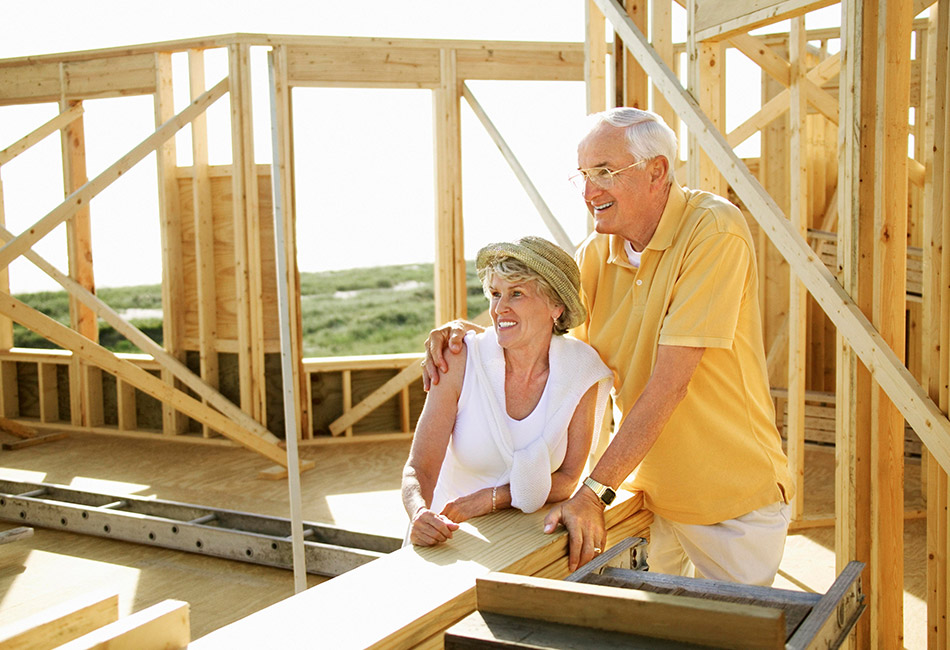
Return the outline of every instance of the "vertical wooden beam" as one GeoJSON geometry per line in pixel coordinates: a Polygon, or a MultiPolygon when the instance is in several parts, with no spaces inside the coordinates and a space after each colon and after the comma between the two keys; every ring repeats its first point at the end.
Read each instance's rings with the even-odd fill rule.
{"type": "MultiPolygon", "coordinates": [[[[687,56],[688,60],[687,77],[687,88],[697,100],[704,113],[719,130],[723,131],[725,112],[724,106],[725,96],[723,89],[725,77],[724,67],[725,61],[725,47],[723,43],[710,42],[706,43],[696,41],[693,27],[698,0],[687,0],[687,56]]],[[[725,194],[725,187],[721,174],[709,158],[703,153],[694,134],[689,134],[688,139],[687,168],[687,181],[692,187],[709,191],[721,195],[725,194]]]]}
{"type": "Polygon", "coordinates": [[[105,422],[102,383],[102,369],[83,363],[80,367],[82,373],[85,388],[83,398],[85,415],[86,419],[84,425],[90,427],[101,427],[105,422]]]}
{"type": "Polygon", "coordinates": [[[136,407],[136,390],[133,385],[117,377],[116,380],[117,404],[117,422],[119,431],[133,431],[138,429],[136,407]]]}
{"type": "MultiPolygon", "coordinates": [[[[842,60],[840,86],[847,91],[839,93],[840,110],[839,129],[839,236],[837,248],[842,285],[864,314],[870,314],[872,307],[872,269],[867,251],[871,250],[872,228],[873,183],[861,181],[872,178],[875,147],[874,130],[875,106],[877,2],[873,0],[844,0],[841,5],[842,25],[842,60]]],[[[871,381],[869,373],[839,332],[837,336],[836,447],[836,566],[839,573],[851,559],[870,563],[870,405],[871,381]]],[[[855,647],[870,647],[870,616],[861,616],[851,638],[855,647]]],[[[863,582],[870,587],[870,566],[863,574],[863,582]]]]}
{"type": "Polygon", "coordinates": [[[40,421],[46,423],[59,421],[58,397],[57,364],[41,362],[37,364],[38,368],[38,383],[39,401],[40,421]]]}
{"type": "MultiPolygon", "coordinates": [[[[13,321],[7,317],[0,317],[0,350],[8,350],[13,347],[13,321]]],[[[5,267],[0,272],[0,292],[10,293],[9,274],[9,267],[5,267]]],[[[5,226],[5,216],[2,178],[0,178],[0,227],[5,226]]]]}
{"type": "Polygon", "coordinates": [[[405,433],[411,433],[410,422],[410,400],[409,387],[407,386],[400,391],[400,399],[399,403],[400,407],[400,421],[401,431],[405,433]]]}
{"type": "MultiPolygon", "coordinates": [[[[908,118],[910,85],[910,39],[914,8],[910,0],[881,0],[878,14],[877,101],[876,138],[879,144],[875,159],[874,263],[875,269],[873,323],[898,358],[904,360],[905,340],[906,249],[908,190],[907,181],[908,118]]],[[[871,452],[872,476],[871,505],[871,643],[873,647],[901,647],[903,639],[903,481],[904,419],[879,386],[871,393],[873,410],[871,452]]]]}
{"type": "Polygon", "coordinates": [[[250,104],[249,47],[234,43],[228,47],[229,57],[230,102],[232,149],[232,191],[235,247],[234,251],[237,295],[238,345],[238,362],[240,379],[240,404],[242,409],[256,419],[262,422],[260,397],[263,378],[262,364],[258,357],[259,345],[253,341],[259,333],[258,320],[253,314],[260,311],[260,297],[252,291],[260,283],[253,278],[260,273],[260,265],[255,266],[251,250],[257,245],[250,240],[248,218],[257,208],[257,182],[254,165],[250,104]]]}
{"type": "Polygon", "coordinates": [[[436,298],[435,321],[441,323],[466,315],[465,267],[463,241],[461,166],[460,82],[457,71],[457,57],[455,49],[441,49],[440,58],[441,86],[434,93],[434,113],[436,180],[436,233],[437,237],[435,275],[436,298]]]}
{"type": "MultiPolygon", "coordinates": [[[[207,118],[203,112],[191,122],[193,169],[192,187],[193,195],[193,215],[194,221],[198,325],[199,341],[200,376],[209,385],[215,388],[219,386],[219,367],[217,347],[217,310],[216,279],[211,186],[208,161],[207,118]]],[[[206,91],[203,50],[188,50],[190,96],[193,101],[206,91]]],[[[210,437],[211,432],[206,425],[202,425],[203,437],[210,437]]]]}
{"type": "MultiPolygon", "coordinates": [[[[631,52],[624,48],[622,40],[618,34],[614,34],[614,50],[616,59],[622,62],[622,77],[618,78],[617,84],[622,93],[622,100],[618,105],[645,109],[649,108],[649,82],[648,77],[631,52]]],[[[624,0],[624,6],[631,19],[644,34],[649,33],[648,24],[648,0],[624,0]]]]}
{"type": "MultiPolygon", "coordinates": [[[[651,26],[651,44],[663,60],[672,69],[676,69],[674,65],[674,52],[672,34],[672,0],[653,0],[650,14],[651,26]]],[[[675,133],[679,135],[679,118],[659,89],[654,86],[653,93],[653,111],[660,115],[675,133]]]]}
{"type": "Polygon", "coordinates": [[[16,361],[0,361],[0,416],[8,418],[15,418],[19,416],[19,387],[16,361]]]}
{"type": "Polygon", "coordinates": [[[587,113],[592,114],[606,109],[606,87],[607,83],[606,70],[607,49],[606,40],[605,17],[593,0],[585,0],[585,78],[587,94],[587,113]]]}
{"type": "MultiPolygon", "coordinates": [[[[184,299],[181,236],[181,221],[177,173],[177,157],[175,139],[170,137],[156,152],[162,260],[163,348],[172,356],[180,360],[185,359],[182,341],[184,330],[184,299]]],[[[156,92],[154,96],[154,112],[156,125],[162,124],[175,114],[174,105],[171,53],[156,53],[156,92]]],[[[167,403],[162,403],[163,433],[167,435],[177,435],[183,432],[187,425],[187,418],[167,403]]],[[[170,371],[163,369],[161,376],[164,382],[174,385],[175,379],[170,371]]]]}
{"type": "MultiPolygon", "coordinates": [[[[282,213],[282,237],[275,236],[275,243],[283,242],[284,276],[277,278],[278,285],[284,282],[289,291],[286,304],[289,336],[287,353],[290,358],[295,421],[304,425],[309,409],[303,397],[302,378],[304,374],[302,362],[303,352],[300,295],[300,279],[297,262],[295,206],[293,178],[292,97],[287,71],[287,46],[274,47],[272,58],[272,73],[275,77],[274,106],[272,117],[275,121],[271,128],[275,130],[275,137],[279,142],[279,150],[275,155],[276,168],[272,167],[273,172],[279,174],[280,184],[274,183],[275,207],[279,199],[282,213]]],[[[296,431],[298,438],[309,427],[303,426],[296,431]]]]}
{"type": "MultiPolygon", "coordinates": [[[[343,370],[341,378],[342,384],[342,403],[343,413],[346,414],[352,410],[352,370],[343,370]]],[[[345,437],[351,437],[353,433],[353,429],[352,426],[345,428],[345,437]]]]}
{"type": "MultiPolygon", "coordinates": [[[[796,486],[796,495],[792,502],[792,521],[802,519],[804,496],[804,421],[806,369],[807,292],[802,282],[793,276],[789,278],[788,343],[788,380],[787,451],[790,471],[796,486]]],[[[807,236],[809,204],[807,157],[807,104],[806,91],[803,83],[807,69],[805,60],[806,44],[804,17],[800,16],[790,20],[789,50],[791,74],[789,122],[789,186],[790,204],[789,219],[803,238],[807,236]]]]}
{"type": "MultiPolygon", "coordinates": [[[[950,241],[950,116],[950,12],[945,4],[931,6],[925,63],[927,94],[922,100],[925,106],[923,153],[926,172],[925,177],[923,215],[923,303],[922,344],[923,386],[945,414],[950,406],[947,381],[949,350],[950,289],[946,286],[950,275],[950,255],[947,247],[950,241]]],[[[948,548],[950,541],[948,511],[948,475],[929,453],[925,451],[923,461],[926,473],[927,533],[927,610],[928,648],[943,648],[947,646],[948,585],[948,548]]]]}
{"type": "MultiPolygon", "coordinates": [[[[88,204],[77,209],[66,222],[69,275],[90,292],[95,292],[92,264],[90,211],[88,204]]],[[[79,117],[61,131],[61,144],[65,197],[88,182],[86,170],[83,118],[79,117]]],[[[98,379],[98,374],[93,373],[74,355],[71,364],[71,407],[73,424],[93,426],[87,407],[101,402],[101,387],[98,383],[86,384],[88,378],[98,379]]],[[[98,343],[98,326],[94,313],[71,296],[69,301],[71,326],[86,338],[98,343]]],[[[68,85],[64,64],[59,65],[61,95],[60,112],[66,111],[77,103],[66,99],[66,89],[68,85]]]]}

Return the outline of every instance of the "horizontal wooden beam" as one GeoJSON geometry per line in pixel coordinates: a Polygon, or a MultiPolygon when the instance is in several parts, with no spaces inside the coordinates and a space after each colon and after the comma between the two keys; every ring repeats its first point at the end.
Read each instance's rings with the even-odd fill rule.
{"type": "Polygon", "coordinates": [[[931,399],[807,243],[792,227],[780,208],[738,157],[718,130],[704,114],[693,97],[682,86],[679,80],[657,55],[643,35],[615,0],[594,0],[658,88],[673,107],[774,245],[871,373],[873,378],[886,393],[943,468],[950,469],[950,422],[931,399]]]}
{"type": "Polygon", "coordinates": [[[82,596],[50,607],[42,611],[5,626],[0,631],[0,646],[7,648],[52,648],[60,646],[93,631],[118,620],[118,595],[114,593],[92,592],[82,596]]]}
{"type": "Polygon", "coordinates": [[[793,17],[801,16],[807,13],[837,3],[841,0],[746,0],[742,2],[723,2],[716,0],[708,0],[697,3],[696,15],[693,20],[696,41],[720,40],[793,17]]]}
{"type": "Polygon", "coordinates": [[[82,104],[76,104],[61,113],[36,129],[13,144],[0,151],[0,166],[4,165],[34,145],[73,122],[83,114],[84,110],[82,104]]]}
{"type": "Polygon", "coordinates": [[[229,87],[229,78],[224,78],[210,90],[203,94],[177,115],[165,122],[151,135],[95,178],[89,181],[72,193],[58,206],[21,234],[0,248],[0,269],[6,269],[9,264],[57,226],[71,217],[77,210],[86,205],[97,195],[123,174],[155,150],[227,92],[229,87]]]}

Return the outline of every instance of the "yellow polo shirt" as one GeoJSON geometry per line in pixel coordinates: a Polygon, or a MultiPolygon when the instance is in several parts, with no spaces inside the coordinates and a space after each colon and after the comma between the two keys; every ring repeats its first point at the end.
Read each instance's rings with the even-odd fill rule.
{"type": "Polygon", "coordinates": [[[792,497],[793,486],[774,420],[774,409],[769,390],[758,296],[758,282],[753,243],[744,217],[735,206],[710,193],[683,188],[674,182],[658,227],[642,254],[639,270],[629,263],[621,236],[592,233],[576,252],[589,319],[572,333],[593,346],[614,374],[616,404],[626,416],[653,373],[658,345],[705,347],[705,353],[689,384],[688,391],[650,451],[624,484],[643,490],[648,509],[679,523],[705,525],[734,518],[769,504],[792,497]]]}

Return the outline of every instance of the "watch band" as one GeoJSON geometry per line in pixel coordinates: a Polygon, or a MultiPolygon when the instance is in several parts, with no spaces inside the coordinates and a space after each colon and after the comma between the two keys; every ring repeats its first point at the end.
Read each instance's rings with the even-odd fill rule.
{"type": "Polygon", "coordinates": [[[588,477],[584,479],[583,483],[595,493],[605,506],[612,503],[616,496],[616,492],[610,487],[603,484],[588,476],[588,477]]]}

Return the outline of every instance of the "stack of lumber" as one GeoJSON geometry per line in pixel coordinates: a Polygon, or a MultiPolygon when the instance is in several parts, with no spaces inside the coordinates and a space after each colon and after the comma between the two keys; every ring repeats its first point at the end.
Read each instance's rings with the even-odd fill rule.
{"type": "MultiPolygon", "coordinates": [[[[201,638],[188,646],[197,650],[240,647],[291,647],[305,638],[322,647],[347,648],[408,648],[413,647],[442,648],[443,631],[475,610],[475,581],[495,571],[557,579],[568,576],[567,533],[561,528],[551,534],[544,534],[541,527],[548,508],[529,514],[508,510],[476,518],[463,524],[448,543],[431,548],[406,547],[278,603],[201,638]]],[[[630,536],[647,537],[653,513],[642,509],[643,499],[640,493],[623,493],[605,515],[608,529],[608,546],[630,536]]]]}

